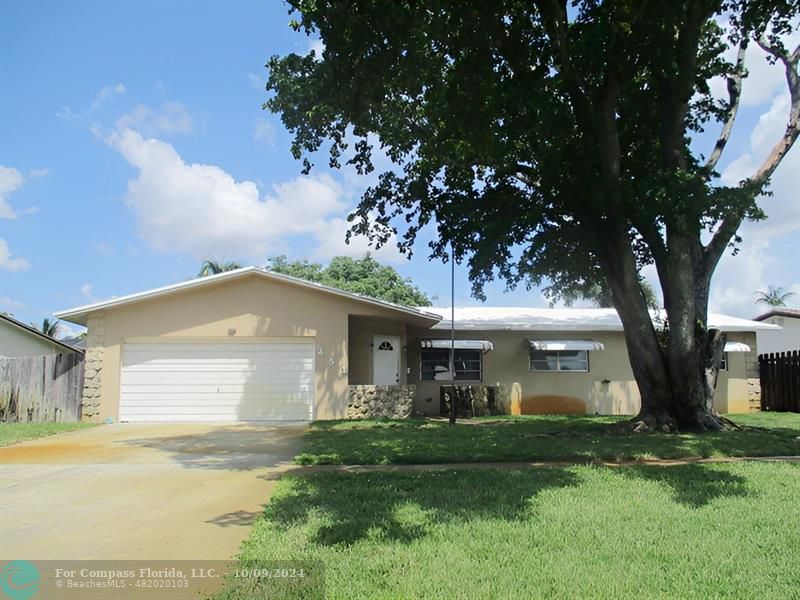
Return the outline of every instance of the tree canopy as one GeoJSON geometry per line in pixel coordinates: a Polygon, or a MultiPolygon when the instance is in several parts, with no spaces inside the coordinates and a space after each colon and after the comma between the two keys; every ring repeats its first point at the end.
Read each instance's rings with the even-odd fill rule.
{"type": "Polygon", "coordinates": [[[382,265],[369,254],[359,259],[343,256],[333,258],[327,266],[306,261],[288,261],[284,255],[268,259],[267,268],[272,271],[292,276],[332,287],[405,306],[430,306],[431,302],[427,295],[417,288],[409,278],[403,278],[393,267],[382,265]]]}
{"type": "Polygon", "coordinates": [[[584,295],[605,280],[624,327],[630,361],[643,400],[639,424],[649,428],[718,429],[726,425],[711,407],[724,336],[706,327],[711,278],[723,253],[737,243],[740,223],[765,217],[756,201],[800,132],[800,48],[787,48],[784,41],[797,27],[798,0],[511,0],[504,2],[337,0],[289,0],[295,29],[323,40],[324,51],[270,58],[267,108],[278,113],[293,136],[292,151],[308,172],[323,149],[333,169],[346,164],[365,174],[375,169],[374,153],[381,152],[393,163],[363,195],[353,217],[353,230],[380,245],[396,233],[401,250],[410,251],[422,227],[435,226],[430,256],[447,260],[451,243],[457,260],[468,260],[474,295],[481,297],[486,281],[499,276],[510,285],[546,285],[551,295],[584,295]],[[785,129],[762,164],[736,185],[722,185],[716,168],[731,136],[746,75],[745,54],[756,43],[784,70],[791,109],[785,129]],[[658,336],[641,289],[639,270],[650,263],[657,268],[670,335],[658,336]],[[716,143],[705,154],[692,151],[692,137],[713,126],[719,131],[716,143]],[[710,82],[716,76],[727,81],[728,98],[714,98],[710,82]]]}
{"type": "Polygon", "coordinates": [[[204,277],[238,269],[242,267],[242,265],[235,261],[231,261],[211,259],[207,259],[202,262],[201,267],[198,273],[198,277],[204,277]]]}

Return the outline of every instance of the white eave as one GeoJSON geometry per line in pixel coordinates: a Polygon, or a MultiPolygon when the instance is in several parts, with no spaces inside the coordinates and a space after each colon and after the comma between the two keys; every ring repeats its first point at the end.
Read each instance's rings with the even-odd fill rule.
{"type": "MultiPolygon", "coordinates": [[[[567,308],[487,307],[455,307],[455,329],[461,331],[537,331],[541,332],[586,331],[623,331],[623,326],[615,309],[567,308]]],[[[778,326],[731,316],[711,313],[708,318],[709,327],[717,328],[724,332],[747,332],[777,330],[778,326]]],[[[450,329],[450,307],[426,307],[425,311],[439,314],[443,319],[432,328],[445,330],[450,329]]]]}
{"type": "Polygon", "coordinates": [[[57,318],[84,325],[89,314],[166,295],[229,281],[249,276],[257,276],[276,281],[310,289],[393,311],[424,320],[431,324],[438,322],[441,318],[438,314],[421,309],[403,306],[311,282],[283,274],[275,273],[259,267],[250,266],[214,275],[190,280],[166,286],[77,307],[54,313],[57,318]]]}

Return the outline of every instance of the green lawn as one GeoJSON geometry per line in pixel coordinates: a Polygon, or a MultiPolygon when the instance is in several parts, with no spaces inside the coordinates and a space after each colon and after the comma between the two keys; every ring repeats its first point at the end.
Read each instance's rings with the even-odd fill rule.
{"type": "MultiPolygon", "coordinates": [[[[733,464],[701,464],[667,467],[647,466],[601,467],[588,466],[417,472],[321,473],[285,476],[278,484],[264,514],[255,524],[239,555],[247,564],[284,565],[271,561],[298,561],[317,574],[323,564],[325,597],[332,598],[766,598],[796,598],[800,575],[800,465],[791,463],[741,463],[733,464]]],[[[312,597],[288,586],[272,593],[243,586],[241,580],[229,583],[216,598],[222,600],[269,597],[312,597]]]]}
{"type": "Polygon", "coordinates": [[[460,421],[454,428],[445,422],[420,419],[389,421],[319,421],[312,424],[304,443],[303,451],[295,460],[300,464],[425,464],[447,462],[502,462],[564,459],[568,460],[666,458],[733,456],[800,455],[800,414],[782,413],[756,413],[732,417],[744,430],[709,434],[614,434],[611,425],[624,419],[619,417],[545,416],[482,418],[460,421]]]}
{"type": "Polygon", "coordinates": [[[0,423],[0,446],[8,445],[23,441],[94,426],[90,423],[0,423]]]}

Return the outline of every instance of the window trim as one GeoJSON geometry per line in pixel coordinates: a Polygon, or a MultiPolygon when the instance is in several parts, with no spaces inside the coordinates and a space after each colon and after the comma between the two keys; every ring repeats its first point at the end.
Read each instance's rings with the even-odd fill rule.
{"type": "MultiPolygon", "coordinates": [[[[419,371],[419,381],[451,385],[483,383],[484,368],[483,361],[485,352],[475,349],[455,349],[456,352],[462,351],[467,352],[475,352],[479,353],[479,379],[459,379],[443,381],[432,379],[423,379],[423,371],[422,367],[423,361],[423,354],[427,351],[433,351],[448,352],[448,362],[450,358],[449,354],[452,350],[449,348],[444,349],[438,348],[420,348],[419,371]]],[[[455,358],[453,362],[455,366],[455,358]]],[[[456,373],[459,371],[455,369],[456,373]]],[[[468,372],[474,372],[471,370],[468,372]]]]}
{"type": "Polygon", "coordinates": [[[559,355],[565,352],[574,352],[567,350],[559,350],[551,351],[549,350],[541,351],[530,348],[528,354],[528,371],[532,373],[591,373],[590,354],[591,351],[587,350],[579,350],[576,352],[584,352],[586,355],[586,369],[576,370],[577,369],[567,370],[560,369],[560,360],[557,356],[557,364],[558,368],[554,370],[544,370],[534,368],[532,356],[533,352],[542,352],[546,354],[552,353],[558,355],[559,355]]]}

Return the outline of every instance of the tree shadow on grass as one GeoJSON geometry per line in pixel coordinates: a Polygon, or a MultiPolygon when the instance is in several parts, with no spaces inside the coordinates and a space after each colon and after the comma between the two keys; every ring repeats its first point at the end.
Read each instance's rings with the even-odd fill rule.
{"type": "Polygon", "coordinates": [[[618,472],[624,476],[633,479],[642,479],[665,484],[671,489],[672,499],[677,503],[692,508],[701,508],[720,498],[743,497],[754,495],[753,491],[748,487],[746,478],[738,474],[730,472],[730,467],[721,465],[701,464],[690,464],[675,466],[631,466],[618,468],[618,472]]]}
{"type": "Polygon", "coordinates": [[[789,423],[789,427],[745,427],[741,430],[700,434],[651,433],[647,434],[621,433],[608,418],[582,417],[548,417],[539,419],[482,420],[475,424],[460,423],[454,427],[437,420],[416,419],[404,421],[370,422],[315,422],[304,437],[304,449],[296,459],[299,464],[397,464],[453,462],[484,462],[558,460],[562,459],[583,461],[652,458],[672,458],[727,456],[735,457],[777,455],[783,456],[800,454],[800,429],[789,423]]]}
{"type": "Polygon", "coordinates": [[[438,523],[491,518],[511,521],[529,518],[533,515],[532,499],[543,491],[580,485],[580,476],[572,470],[561,468],[465,471],[339,473],[318,473],[287,477],[288,489],[272,498],[265,510],[265,516],[272,525],[282,530],[316,521],[318,526],[310,541],[327,546],[354,543],[362,539],[374,537],[407,543],[424,536],[438,523]]]}

